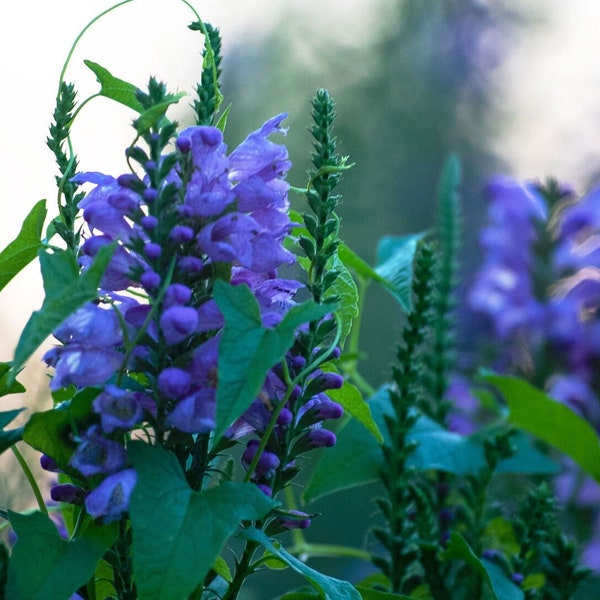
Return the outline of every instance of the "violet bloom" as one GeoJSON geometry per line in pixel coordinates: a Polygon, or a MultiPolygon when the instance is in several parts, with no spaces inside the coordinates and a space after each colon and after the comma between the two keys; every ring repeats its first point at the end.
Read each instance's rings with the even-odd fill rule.
{"type": "Polygon", "coordinates": [[[187,433],[204,434],[210,433],[215,428],[216,422],[216,393],[214,388],[206,388],[196,390],[186,397],[178,401],[172,412],[167,416],[166,425],[187,433]]]}
{"type": "Polygon", "coordinates": [[[123,468],[127,461],[127,457],[125,449],[121,444],[103,437],[100,432],[98,427],[92,426],[85,434],[70,460],[71,465],[87,477],[98,474],[106,474],[115,472],[123,468]]]}
{"type": "Polygon", "coordinates": [[[106,433],[110,433],[116,429],[122,429],[126,430],[130,429],[142,420],[143,414],[143,405],[138,392],[134,392],[122,389],[114,385],[110,384],[105,386],[104,391],[94,399],[93,406],[94,411],[100,415],[102,430],[106,433]]]}
{"type": "Polygon", "coordinates": [[[199,318],[196,310],[190,307],[174,305],[164,310],[160,317],[159,322],[164,338],[168,345],[173,345],[181,342],[197,331],[196,330],[199,322],[199,318]]]}
{"type": "Polygon", "coordinates": [[[108,476],[97,488],[88,494],[85,501],[86,510],[93,518],[102,518],[107,523],[119,519],[128,509],[130,497],[136,482],[136,473],[134,469],[127,469],[108,476]]]}
{"type": "Polygon", "coordinates": [[[123,355],[119,348],[123,341],[123,334],[118,317],[114,311],[103,309],[92,303],[85,305],[70,316],[55,330],[54,335],[64,346],[55,347],[45,353],[43,360],[50,366],[56,367],[50,386],[51,390],[61,389],[72,384],[79,388],[101,384],[108,380],[121,366],[123,355]]]}

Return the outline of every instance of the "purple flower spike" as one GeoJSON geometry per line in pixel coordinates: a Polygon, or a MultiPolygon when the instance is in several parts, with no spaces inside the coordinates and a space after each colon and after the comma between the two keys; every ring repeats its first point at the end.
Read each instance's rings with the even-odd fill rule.
{"type": "Polygon", "coordinates": [[[159,323],[165,340],[170,346],[181,342],[197,330],[199,319],[197,312],[194,308],[182,306],[171,306],[162,313],[159,323]]]}
{"type": "Polygon", "coordinates": [[[88,495],[85,501],[87,512],[93,517],[98,518],[102,517],[104,522],[110,522],[118,519],[128,509],[130,496],[136,482],[136,474],[134,469],[126,469],[108,477],[94,490],[88,495]]]}

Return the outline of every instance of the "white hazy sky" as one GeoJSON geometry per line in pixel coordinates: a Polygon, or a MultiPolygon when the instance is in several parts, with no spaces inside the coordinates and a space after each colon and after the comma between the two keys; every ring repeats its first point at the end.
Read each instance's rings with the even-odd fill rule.
{"type": "MultiPolygon", "coordinates": [[[[528,29],[501,70],[502,80],[496,101],[510,124],[493,143],[494,150],[508,161],[512,174],[522,178],[541,177],[551,174],[574,183],[578,187],[600,167],[600,68],[597,63],[600,47],[600,3],[596,0],[505,0],[506,6],[526,6],[548,24],[528,29]]],[[[23,218],[38,199],[47,198],[53,212],[55,166],[44,142],[57,88],[59,73],[73,39],[84,25],[111,3],[97,0],[33,0],[13,3],[0,10],[0,102],[3,142],[0,147],[0,210],[0,248],[5,246],[16,234],[23,218]]],[[[176,0],[135,0],[100,20],[87,34],[75,52],[66,80],[75,80],[81,100],[98,89],[93,74],[81,65],[86,57],[107,67],[117,76],[142,85],[151,73],[168,82],[170,89],[190,90],[200,69],[199,36],[185,28],[193,17],[188,7],[176,0]]],[[[226,56],[229,43],[239,43],[268,29],[287,15],[300,30],[326,22],[329,33],[345,43],[360,44],[362,26],[376,18],[371,0],[198,0],[193,3],[204,19],[220,27],[226,56]]],[[[82,168],[117,174],[124,170],[120,152],[130,141],[130,111],[100,98],[86,108],[75,125],[73,138],[82,168]]],[[[17,338],[30,313],[40,306],[41,296],[37,266],[31,266],[0,294],[0,360],[9,360],[17,338]]]]}

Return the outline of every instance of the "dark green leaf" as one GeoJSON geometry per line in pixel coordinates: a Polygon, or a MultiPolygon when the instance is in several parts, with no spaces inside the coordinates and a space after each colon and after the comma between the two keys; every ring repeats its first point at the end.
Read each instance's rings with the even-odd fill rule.
{"type": "Polygon", "coordinates": [[[554,400],[524,380],[515,377],[497,376],[485,376],[484,380],[495,386],[505,399],[509,408],[509,420],[517,426],[531,433],[570,457],[598,482],[600,482],[600,442],[594,428],[585,420],[565,405],[554,400]]]}
{"type": "Polygon", "coordinates": [[[419,600],[415,597],[399,594],[395,594],[390,592],[386,592],[372,589],[362,586],[356,586],[356,588],[359,592],[361,596],[362,600],[419,600]]]}
{"type": "Polygon", "coordinates": [[[467,542],[461,535],[456,532],[452,532],[443,555],[445,560],[462,560],[486,582],[488,583],[494,595],[497,600],[524,600],[524,594],[522,590],[511,581],[507,577],[500,567],[492,562],[485,559],[479,559],[475,554],[467,542]]]}
{"type": "Polygon", "coordinates": [[[15,417],[19,415],[25,408],[18,408],[13,410],[5,411],[0,413],[0,429],[2,429],[8,425],[9,423],[13,421],[15,417]]]}
{"type": "Polygon", "coordinates": [[[234,533],[242,520],[258,520],[276,506],[255,485],[229,482],[200,493],[191,490],[175,456],[158,446],[151,446],[142,442],[133,442],[128,449],[138,477],[130,502],[130,512],[133,530],[134,572],[140,597],[146,600],[180,600],[190,595],[215,563],[230,536],[234,533]]]}
{"type": "Polygon", "coordinates": [[[264,532],[252,528],[241,531],[240,536],[258,543],[275,556],[287,564],[294,570],[307,579],[310,584],[318,591],[323,599],[328,600],[360,600],[361,596],[358,592],[350,583],[327,576],[311,568],[303,562],[291,555],[282,547],[278,541],[269,539],[264,532]]]}
{"type": "Polygon", "coordinates": [[[0,431],[0,454],[7,450],[14,444],[19,441],[23,440],[23,427],[21,427],[5,431],[0,431]]]}
{"type": "Polygon", "coordinates": [[[19,382],[15,380],[11,370],[12,366],[12,362],[0,363],[0,397],[11,394],[22,393],[26,391],[25,387],[19,382]]]}
{"type": "Polygon", "coordinates": [[[100,249],[96,256],[93,265],[80,274],[70,273],[63,268],[69,262],[64,260],[68,251],[55,250],[53,254],[44,253],[40,258],[42,266],[42,274],[45,289],[47,294],[40,310],[36,311],[32,314],[23,331],[17,345],[12,372],[13,378],[28,358],[67,317],[84,304],[95,299],[97,295],[98,285],[114,251],[114,247],[108,246],[100,249]]]}
{"type": "Polygon", "coordinates": [[[113,100],[126,106],[139,113],[143,112],[143,107],[136,97],[136,93],[138,88],[134,85],[118,78],[114,76],[105,68],[96,63],[89,60],[83,60],[84,64],[94,72],[101,87],[100,95],[113,100]]]}
{"type": "Polygon", "coordinates": [[[55,525],[47,516],[37,512],[27,515],[10,512],[8,517],[18,537],[9,565],[6,597],[15,600],[66,600],[93,576],[96,566],[106,551],[116,539],[118,531],[116,524],[101,526],[92,523],[82,532],[81,537],[69,542],[60,538],[55,525]]]}
{"type": "Polygon", "coordinates": [[[18,235],[0,254],[0,291],[4,288],[10,280],[32,261],[36,258],[39,250],[42,246],[41,240],[43,225],[47,212],[45,205],[45,200],[39,200],[34,206],[25,219],[18,235]]]}
{"type": "Polygon", "coordinates": [[[93,388],[85,388],[70,400],[62,403],[47,411],[34,413],[25,426],[23,438],[26,443],[37,450],[52,457],[62,470],[69,472],[71,470],[68,464],[74,449],[74,444],[71,437],[77,433],[80,427],[86,427],[92,412],[92,402],[100,391],[93,388]]]}
{"type": "Polygon", "coordinates": [[[217,438],[245,411],[259,392],[264,382],[267,371],[281,360],[293,343],[295,331],[301,324],[322,318],[332,310],[332,306],[318,305],[310,301],[294,306],[285,316],[276,328],[268,329],[263,327],[258,304],[250,289],[245,285],[232,286],[216,280],[214,288],[214,297],[225,319],[225,326],[219,346],[217,398],[217,421],[215,434],[217,438]]]}

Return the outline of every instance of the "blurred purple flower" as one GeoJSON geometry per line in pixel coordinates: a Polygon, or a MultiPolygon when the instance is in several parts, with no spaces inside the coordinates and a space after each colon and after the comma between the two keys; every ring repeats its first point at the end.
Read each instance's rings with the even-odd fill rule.
{"type": "Polygon", "coordinates": [[[102,518],[104,522],[110,522],[119,519],[128,509],[130,496],[136,482],[136,474],[134,469],[127,469],[108,476],[98,487],[88,494],[86,498],[85,503],[88,514],[95,518],[102,518]]]}

